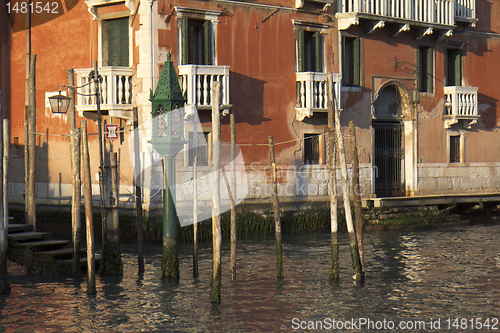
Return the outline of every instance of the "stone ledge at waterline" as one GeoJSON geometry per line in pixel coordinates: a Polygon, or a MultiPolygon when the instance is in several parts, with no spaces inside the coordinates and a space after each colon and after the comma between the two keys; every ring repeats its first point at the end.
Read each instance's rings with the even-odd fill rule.
{"type": "MultiPolygon", "coordinates": [[[[467,216],[455,214],[457,210],[457,206],[427,206],[383,208],[371,208],[362,210],[365,231],[390,230],[423,230],[471,224],[467,216]]],[[[330,214],[329,209],[323,207],[300,210],[286,210],[282,212],[281,217],[282,233],[287,234],[330,233],[330,214]]],[[[237,210],[237,234],[239,238],[252,235],[274,234],[274,219],[272,211],[255,213],[257,212],[242,211],[238,205],[237,210]]],[[[71,214],[65,212],[51,213],[46,210],[37,214],[37,230],[49,232],[57,239],[71,239],[71,214]]],[[[158,214],[144,219],[144,239],[148,242],[161,242],[162,236],[162,215],[158,214]]],[[[124,243],[135,243],[137,239],[136,217],[129,215],[120,215],[120,241],[124,243]]],[[[211,241],[211,221],[209,219],[198,223],[198,241],[211,241]]],[[[193,242],[193,225],[179,228],[179,242],[193,242]]],[[[229,240],[230,230],[230,212],[225,212],[221,217],[222,237],[229,240]]],[[[94,229],[96,241],[100,241],[101,232],[99,212],[94,213],[94,229]]],[[[338,209],[339,228],[341,232],[346,231],[345,218],[343,209],[338,209]]],[[[10,213],[21,221],[24,211],[14,210],[10,213]]]]}

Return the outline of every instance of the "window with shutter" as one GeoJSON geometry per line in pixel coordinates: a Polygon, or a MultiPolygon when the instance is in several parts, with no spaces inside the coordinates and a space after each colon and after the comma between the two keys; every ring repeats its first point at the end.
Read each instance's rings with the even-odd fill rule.
{"type": "Polygon", "coordinates": [[[420,92],[424,92],[433,93],[433,47],[422,46],[417,49],[418,69],[418,83],[420,92]]]}
{"type": "Polygon", "coordinates": [[[102,20],[102,62],[103,66],[118,66],[129,67],[129,18],[127,17],[107,20],[102,20]]]}
{"type": "Polygon", "coordinates": [[[318,134],[304,134],[304,164],[308,165],[309,164],[319,164],[320,155],[319,142],[320,138],[318,134]]]}
{"type": "Polygon", "coordinates": [[[182,44],[181,46],[182,56],[181,54],[182,64],[209,65],[213,65],[213,50],[212,25],[210,21],[206,20],[200,20],[183,17],[181,25],[182,44]]]}
{"type": "Polygon", "coordinates": [[[447,72],[445,77],[447,86],[461,86],[462,76],[462,69],[461,71],[462,63],[461,49],[448,49],[446,55],[446,60],[445,58],[446,64],[445,68],[447,72]]]}
{"type": "Polygon", "coordinates": [[[322,37],[320,31],[311,32],[300,29],[299,28],[297,36],[298,40],[297,41],[297,58],[297,65],[298,72],[323,72],[323,54],[322,37]]]}
{"type": "Polygon", "coordinates": [[[450,149],[450,163],[460,163],[461,161],[460,146],[460,136],[458,135],[452,135],[449,137],[450,141],[449,145],[450,149]]]}
{"type": "Polygon", "coordinates": [[[344,86],[349,86],[356,87],[361,85],[360,78],[361,75],[360,70],[360,38],[356,37],[342,37],[342,78],[344,86]]]}

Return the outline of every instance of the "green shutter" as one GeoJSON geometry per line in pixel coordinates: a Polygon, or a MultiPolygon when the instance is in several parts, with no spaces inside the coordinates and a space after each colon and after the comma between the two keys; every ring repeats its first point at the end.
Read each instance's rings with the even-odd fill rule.
{"type": "Polygon", "coordinates": [[[421,92],[428,92],[433,93],[433,49],[430,47],[417,47],[418,71],[418,87],[421,92]]]}
{"type": "Polygon", "coordinates": [[[452,49],[454,50],[449,50],[448,55],[448,72],[447,81],[449,81],[448,85],[455,86],[461,86],[461,51],[458,49],[452,49]]]}
{"type": "Polygon", "coordinates": [[[352,52],[353,60],[352,58],[353,68],[353,86],[360,86],[360,55],[360,38],[354,38],[352,42],[352,46],[353,48],[352,52]]]}
{"type": "Polygon", "coordinates": [[[315,32],[312,37],[313,41],[314,53],[314,63],[313,67],[316,72],[322,72],[323,68],[322,67],[322,45],[321,40],[322,40],[320,32],[315,32]]]}
{"type": "Polygon", "coordinates": [[[108,56],[108,66],[120,66],[129,67],[129,32],[128,25],[129,21],[128,17],[106,21],[107,27],[108,56]]]}
{"type": "Polygon", "coordinates": [[[426,91],[432,93],[433,91],[433,50],[431,47],[427,47],[429,48],[426,48],[426,85],[426,91]]]}
{"type": "Polygon", "coordinates": [[[213,64],[212,53],[212,32],[211,21],[207,20],[203,22],[203,57],[204,65],[211,65],[213,64]]]}
{"type": "Polygon", "coordinates": [[[346,47],[348,43],[346,43],[346,38],[344,37],[342,37],[342,56],[342,74],[341,72],[342,77],[341,78],[343,87],[344,86],[348,86],[348,81],[347,79],[349,74],[348,73],[348,63],[346,57],[347,52],[346,47]]]}
{"type": "Polygon", "coordinates": [[[305,40],[305,31],[303,30],[298,30],[298,60],[298,69],[299,73],[304,71],[305,51],[305,44],[304,46],[305,40]]]}
{"type": "Polygon", "coordinates": [[[188,18],[184,17],[183,16],[181,23],[181,61],[183,65],[188,63],[188,42],[189,38],[188,37],[189,33],[188,28],[188,18]]]}

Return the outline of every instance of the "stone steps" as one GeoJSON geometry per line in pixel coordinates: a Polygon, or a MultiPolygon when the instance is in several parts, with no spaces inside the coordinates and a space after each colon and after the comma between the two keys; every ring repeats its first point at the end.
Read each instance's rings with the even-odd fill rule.
{"type": "MultiPolygon", "coordinates": [[[[8,240],[9,244],[8,253],[9,259],[17,263],[27,267],[29,272],[36,272],[43,274],[72,275],[73,262],[73,250],[70,246],[70,241],[66,240],[49,240],[50,234],[46,232],[33,232],[31,227],[23,224],[8,224],[8,240]]],[[[87,267],[86,254],[86,249],[82,249],[82,257],[80,261],[82,272],[86,271],[87,267]]],[[[96,266],[100,261],[100,256],[96,256],[96,266]]]]}
{"type": "Polygon", "coordinates": [[[49,235],[49,233],[45,232],[35,232],[29,231],[31,232],[20,232],[16,233],[8,234],[8,239],[9,243],[14,243],[14,244],[26,242],[32,242],[46,239],[49,235]]]}

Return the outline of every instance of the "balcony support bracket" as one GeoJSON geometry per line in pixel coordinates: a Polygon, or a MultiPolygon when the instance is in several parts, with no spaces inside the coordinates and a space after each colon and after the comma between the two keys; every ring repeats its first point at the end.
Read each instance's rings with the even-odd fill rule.
{"type": "Polygon", "coordinates": [[[403,32],[411,30],[410,29],[410,25],[408,24],[400,24],[395,28],[391,34],[391,37],[397,37],[403,33],[403,32]]]}
{"type": "Polygon", "coordinates": [[[453,30],[449,29],[451,30],[445,30],[439,31],[438,36],[436,40],[436,42],[438,42],[442,41],[445,37],[451,37],[453,33],[453,30]]]}
{"type": "Polygon", "coordinates": [[[349,29],[352,25],[358,25],[359,23],[359,17],[355,16],[351,16],[353,17],[338,18],[338,29],[341,30],[345,30],[349,29]]]}
{"type": "Polygon", "coordinates": [[[373,21],[365,23],[366,28],[366,32],[367,34],[371,34],[375,32],[378,29],[380,29],[384,27],[385,25],[385,21],[383,20],[375,20],[377,21],[373,21]]]}
{"type": "Polygon", "coordinates": [[[416,34],[415,39],[418,40],[419,40],[428,35],[431,35],[433,32],[433,27],[428,27],[424,28],[416,29],[416,34]]]}

